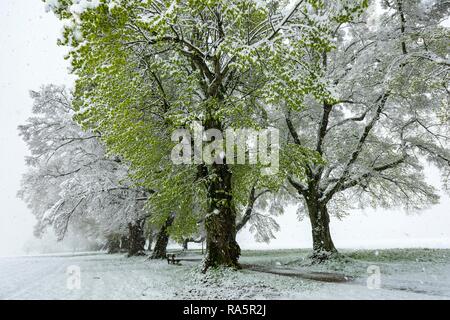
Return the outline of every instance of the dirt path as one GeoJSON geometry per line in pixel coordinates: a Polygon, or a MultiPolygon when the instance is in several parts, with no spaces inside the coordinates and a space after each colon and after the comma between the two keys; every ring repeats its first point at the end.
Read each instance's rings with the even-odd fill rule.
{"type": "MultiPolygon", "coordinates": [[[[244,269],[256,272],[271,274],[320,282],[326,283],[347,284],[360,288],[367,288],[364,277],[357,278],[340,273],[302,271],[304,270],[285,267],[270,267],[258,265],[246,264],[242,265],[244,269]]],[[[442,288],[433,283],[426,283],[420,282],[421,286],[417,287],[417,281],[408,281],[402,280],[401,282],[397,283],[388,278],[383,284],[380,289],[386,291],[409,294],[417,294],[431,296],[440,299],[449,299],[449,296],[442,289],[442,288]]]]}
{"type": "Polygon", "coordinates": [[[325,282],[338,283],[344,283],[352,281],[353,279],[352,277],[342,274],[337,273],[317,272],[308,272],[290,268],[268,268],[263,266],[255,265],[245,264],[241,266],[248,270],[266,273],[285,276],[294,277],[310,280],[325,282]]]}

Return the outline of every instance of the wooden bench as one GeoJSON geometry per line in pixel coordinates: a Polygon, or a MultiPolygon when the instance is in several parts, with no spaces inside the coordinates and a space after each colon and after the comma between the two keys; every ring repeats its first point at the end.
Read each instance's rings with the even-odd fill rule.
{"type": "Polygon", "coordinates": [[[168,264],[174,264],[179,265],[181,260],[181,259],[176,258],[176,254],[167,254],[166,256],[168,264]]]}

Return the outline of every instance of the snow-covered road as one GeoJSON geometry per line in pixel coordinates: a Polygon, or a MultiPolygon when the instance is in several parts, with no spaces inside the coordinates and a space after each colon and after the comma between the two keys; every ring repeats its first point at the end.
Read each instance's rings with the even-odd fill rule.
{"type": "MultiPolygon", "coordinates": [[[[260,272],[254,270],[222,271],[206,275],[199,274],[197,261],[179,266],[167,265],[166,261],[147,261],[145,257],[127,258],[122,255],[111,255],[96,253],[87,254],[0,258],[0,299],[450,299],[450,265],[445,261],[433,259],[425,261],[376,261],[382,270],[381,289],[367,289],[365,271],[366,265],[359,260],[355,263],[347,264],[339,271],[340,265],[331,267],[337,271],[356,276],[356,280],[345,283],[327,283],[299,277],[260,272]],[[74,286],[73,277],[67,271],[72,268],[80,270],[80,287],[74,286]]],[[[284,268],[306,272],[317,271],[297,264],[292,258],[299,256],[298,252],[293,251],[279,252],[245,252],[242,258],[243,263],[256,263],[271,269],[284,268]]]]}

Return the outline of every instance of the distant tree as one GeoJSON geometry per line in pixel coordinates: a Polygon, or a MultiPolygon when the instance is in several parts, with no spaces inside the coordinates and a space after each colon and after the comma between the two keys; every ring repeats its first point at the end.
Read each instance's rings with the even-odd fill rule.
{"type": "Polygon", "coordinates": [[[370,9],[357,21],[344,24],[329,20],[325,29],[334,31],[325,35],[333,39],[334,49],[313,52],[297,63],[293,61],[292,73],[309,75],[314,67],[324,71],[317,82],[325,84],[323,98],[310,97],[294,108],[285,108],[286,129],[295,144],[315,150],[324,160],[324,164],[312,164],[307,166],[305,182],[293,175],[289,177],[290,184],[301,203],[299,210],[301,217],[306,213],[311,221],[314,253],[313,257],[320,261],[337,252],[329,229],[330,215],[340,218],[345,217],[347,209],[370,206],[387,208],[401,206],[409,210],[418,210],[438,201],[437,190],[426,181],[423,164],[426,160],[441,169],[444,177],[448,178],[450,160],[448,104],[449,100],[449,29],[439,24],[449,17],[449,3],[444,1],[427,2],[423,1],[390,0],[386,1],[373,1],[370,9]]]}
{"type": "Polygon", "coordinates": [[[140,220],[133,223],[129,221],[128,226],[128,237],[129,241],[128,246],[128,256],[134,256],[145,255],[145,246],[146,240],[144,234],[144,229],[145,219],[140,220]]]}
{"type": "Polygon", "coordinates": [[[167,219],[163,225],[160,229],[157,235],[156,241],[151,258],[154,259],[165,259],[167,254],[167,247],[169,240],[169,235],[168,228],[170,228],[173,224],[175,218],[175,214],[171,214],[167,219]]]}
{"type": "MultiPolygon", "coordinates": [[[[118,158],[107,154],[103,145],[99,140],[99,134],[83,130],[73,119],[74,113],[72,107],[70,94],[62,87],[51,85],[42,88],[40,92],[31,92],[34,103],[32,111],[34,115],[28,119],[26,124],[19,126],[20,133],[32,154],[25,159],[30,170],[24,175],[19,196],[26,202],[37,220],[36,235],[41,234],[47,226],[52,226],[59,239],[63,238],[70,227],[79,230],[83,229],[86,234],[104,239],[130,233],[135,238],[129,236],[131,246],[130,253],[135,254],[141,250],[135,249],[133,240],[137,237],[134,229],[141,224],[148,214],[144,207],[147,194],[143,189],[132,184],[128,177],[128,166],[118,158]]],[[[138,227],[139,232],[144,232],[138,227]]]]}

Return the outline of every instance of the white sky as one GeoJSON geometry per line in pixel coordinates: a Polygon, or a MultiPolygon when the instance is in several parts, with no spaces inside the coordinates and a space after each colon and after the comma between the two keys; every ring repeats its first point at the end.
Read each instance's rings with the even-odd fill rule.
{"type": "MultiPolygon", "coordinates": [[[[25,145],[17,133],[17,126],[25,121],[30,116],[31,100],[27,94],[30,89],[38,90],[41,85],[50,83],[71,85],[73,79],[67,72],[68,63],[63,59],[65,50],[55,45],[61,26],[53,15],[45,12],[43,3],[38,0],[0,0],[0,161],[0,255],[21,254],[24,243],[31,238],[34,221],[33,217],[22,201],[15,197],[20,185],[21,174],[26,170],[24,158],[27,153],[25,145]]],[[[342,221],[332,220],[331,226],[336,246],[344,248],[425,247],[450,247],[450,199],[445,195],[440,204],[418,215],[408,215],[399,211],[356,211],[349,217],[342,221]]],[[[311,243],[309,220],[298,222],[295,213],[295,208],[290,208],[285,216],[279,218],[281,231],[270,245],[256,243],[248,232],[244,231],[237,236],[242,248],[278,248],[309,247],[311,243]]],[[[431,181],[439,182],[439,178],[435,170],[428,170],[431,181]]]]}

